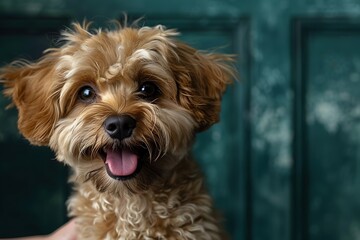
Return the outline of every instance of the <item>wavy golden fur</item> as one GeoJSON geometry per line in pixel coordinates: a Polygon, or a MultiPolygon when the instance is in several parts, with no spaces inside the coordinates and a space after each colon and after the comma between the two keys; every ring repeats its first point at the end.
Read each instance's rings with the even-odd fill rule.
{"type": "Polygon", "coordinates": [[[218,218],[215,216],[211,199],[205,189],[201,174],[191,156],[191,147],[196,133],[206,129],[219,120],[221,96],[233,78],[232,57],[227,55],[200,52],[175,39],[178,32],[161,27],[120,27],[114,30],[102,30],[90,31],[88,22],[82,25],[75,23],[72,30],[68,30],[63,33],[64,44],[58,48],[47,49],[42,58],[33,63],[18,62],[1,69],[0,77],[5,87],[4,94],[12,99],[19,112],[18,128],[32,144],[49,146],[56,153],[57,159],[71,166],[73,170],[71,181],[74,185],[74,192],[68,203],[70,215],[76,217],[80,239],[223,239],[223,235],[218,218]],[[136,122],[128,136],[115,139],[104,126],[109,116],[128,116],[136,122]],[[120,152],[125,160],[124,154],[135,162],[118,168],[133,175],[125,178],[111,176],[105,165],[110,163],[108,151],[120,152]],[[140,168],[136,174],[130,167],[140,168]]]}

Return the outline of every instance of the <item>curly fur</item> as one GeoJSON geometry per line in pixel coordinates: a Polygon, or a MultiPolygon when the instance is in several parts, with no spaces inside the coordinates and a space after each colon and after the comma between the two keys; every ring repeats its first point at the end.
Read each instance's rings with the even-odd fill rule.
{"type": "Polygon", "coordinates": [[[70,215],[76,217],[80,239],[224,239],[218,218],[215,215],[211,199],[205,189],[200,171],[191,157],[191,147],[196,133],[206,129],[219,120],[221,96],[233,77],[233,69],[229,64],[233,59],[227,55],[202,53],[174,39],[178,32],[166,29],[162,26],[137,28],[131,27],[120,27],[114,30],[89,30],[90,23],[74,24],[74,28],[63,33],[63,46],[47,50],[42,58],[34,63],[18,62],[0,69],[0,77],[5,87],[4,94],[10,97],[19,111],[18,127],[22,134],[34,145],[46,145],[55,151],[58,160],[70,165],[73,170],[71,181],[74,186],[74,192],[68,203],[70,215]],[[105,169],[103,155],[104,149],[126,148],[141,156],[142,171],[130,179],[118,180],[110,177],[105,169]],[[136,126],[130,137],[120,140],[111,138],[104,129],[104,122],[110,116],[123,114],[129,115],[136,120],[136,126]],[[158,87],[159,96],[149,102],[139,96],[139,86],[150,81],[158,87]],[[90,86],[94,91],[94,98],[89,102],[80,101],[79,90],[84,86],[90,86]]]}

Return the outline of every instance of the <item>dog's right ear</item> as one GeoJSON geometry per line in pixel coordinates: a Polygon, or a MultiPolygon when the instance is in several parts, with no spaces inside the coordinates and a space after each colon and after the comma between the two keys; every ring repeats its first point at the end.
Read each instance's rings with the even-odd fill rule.
{"type": "Polygon", "coordinates": [[[55,65],[59,57],[58,51],[54,50],[48,53],[36,63],[20,62],[16,62],[0,69],[0,80],[4,87],[4,95],[10,97],[13,103],[17,108],[19,113],[18,120],[18,127],[20,131],[32,144],[39,145],[47,145],[54,126],[59,116],[58,97],[60,90],[58,78],[56,72],[55,65]]]}

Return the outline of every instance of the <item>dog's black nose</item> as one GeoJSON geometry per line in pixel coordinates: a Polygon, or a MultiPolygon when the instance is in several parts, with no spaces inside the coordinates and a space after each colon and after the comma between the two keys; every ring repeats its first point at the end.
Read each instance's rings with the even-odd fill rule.
{"type": "Polygon", "coordinates": [[[108,133],[111,138],[121,140],[130,137],[136,125],[136,120],[130,116],[128,115],[122,115],[118,116],[111,116],[106,119],[104,123],[104,127],[106,132],[108,133]]]}

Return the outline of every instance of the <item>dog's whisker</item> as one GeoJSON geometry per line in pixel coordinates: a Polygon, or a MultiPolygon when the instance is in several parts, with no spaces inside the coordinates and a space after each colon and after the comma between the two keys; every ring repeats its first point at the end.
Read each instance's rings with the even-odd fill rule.
{"type": "Polygon", "coordinates": [[[90,180],[98,174],[99,174],[99,173],[103,168],[104,167],[99,167],[99,168],[92,170],[86,173],[85,176],[84,182],[86,182],[90,180]]]}

